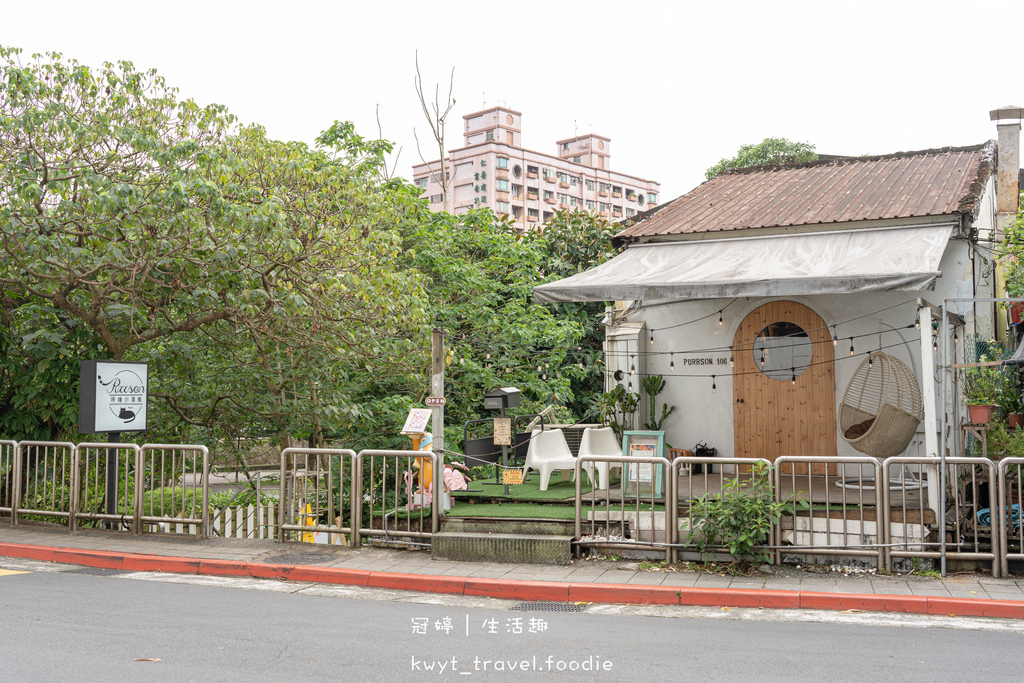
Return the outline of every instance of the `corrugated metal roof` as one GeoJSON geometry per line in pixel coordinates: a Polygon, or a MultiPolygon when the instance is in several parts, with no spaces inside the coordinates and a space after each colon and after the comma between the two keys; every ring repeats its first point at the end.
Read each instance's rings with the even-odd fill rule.
{"type": "Polygon", "coordinates": [[[990,171],[995,148],[991,141],[982,145],[960,148],[948,148],[870,157],[831,159],[805,163],[729,170],[704,183],[689,193],[661,207],[619,234],[620,239],[721,232],[760,228],[845,223],[868,220],[911,218],[972,212],[990,171]]]}

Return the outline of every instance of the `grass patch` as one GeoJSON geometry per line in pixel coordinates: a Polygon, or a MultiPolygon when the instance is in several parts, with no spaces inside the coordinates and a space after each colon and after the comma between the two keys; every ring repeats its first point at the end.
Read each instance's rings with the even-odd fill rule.
{"type": "MultiPolygon", "coordinates": [[[[491,480],[475,480],[469,483],[469,487],[476,492],[459,491],[451,493],[452,499],[481,498],[526,501],[573,501],[575,497],[575,481],[562,481],[557,473],[551,476],[549,487],[547,491],[540,491],[540,474],[532,470],[527,480],[522,484],[509,486],[509,492],[506,496],[503,484],[496,484],[491,480]]],[[[589,493],[594,490],[584,472],[581,490],[583,494],[589,493]]],[[[613,479],[611,483],[616,483],[617,479],[613,479]]]]}

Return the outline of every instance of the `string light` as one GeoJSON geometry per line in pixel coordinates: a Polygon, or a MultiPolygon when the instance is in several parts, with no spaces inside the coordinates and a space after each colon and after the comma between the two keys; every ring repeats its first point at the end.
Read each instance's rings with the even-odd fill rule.
{"type": "Polygon", "coordinates": [[[718,322],[721,327],[723,324],[723,318],[722,314],[723,312],[721,309],[719,312],[719,320],[718,322]]]}
{"type": "Polygon", "coordinates": [[[852,356],[855,354],[853,337],[850,338],[851,343],[850,350],[850,356],[852,356]]]}
{"type": "Polygon", "coordinates": [[[671,353],[670,354],[670,364],[669,368],[673,373],[675,368],[674,363],[674,352],[673,352],[671,353]]]}
{"type": "Polygon", "coordinates": [[[652,345],[654,344],[654,340],[653,329],[650,334],[650,344],[652,345]]]}
{"type": "Polygon", "coordinates": [[[954,345],[958,344],[958,336],[956,332],[954,332],[954,337],[953,342],[954,340],[954,345]]]}
{"type": "Polygon", "coordinates": [[[792,375],[792,379],[791,381],[792,385],[795,385],[796,380],[795,367],[793,367],[792,369],[791,367],[792,375]]]}
{"type": "Polygon", "coordinates": [[[764,369],[765,361],[765,357],[764,350],[763,347],[761,351],[760,362],[760,366],[762,370],[764,369]]]}
{"type": "Polygon", "coordinates": [[[869,355],[868,364],[869,369],[873,367],[873,353],[870,357],[869,355]]]}
{"type": "Polygon", "coordinates": [[[631,364],[630,375],[635,375],[636,370],[635,369],[635,364],[633,364],[632,359],[636,356],[632,355],[630,356],[631,360],[631,364]]]}
{"type": "Polygon", "coordinates": [[[627,389],[628,392],[632,392],[633,386],[631,380],[628,384],[627,389]]]}
{"type": "Polygon", "coordinates": [[[734,367],[734,356],[730,356],[730,367],[734,367]]]}
{"type": "Polygon", "coordinates": [[[833,342],[834,348],[838,343],[837,328],[835,325],[833,328],[833,342]]]}
{"type": "Polygon", "coordinates": [[[713,379],[712,387],[713,393],[717,393],[717,387],[715,379],[716,379],[716,375],[712,375],[712,381],[713,379]]]}

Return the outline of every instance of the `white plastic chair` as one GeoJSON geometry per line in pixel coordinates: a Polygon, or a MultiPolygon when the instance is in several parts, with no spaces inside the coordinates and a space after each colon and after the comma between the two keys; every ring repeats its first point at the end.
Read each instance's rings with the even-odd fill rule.
{"type": "MultiPolygon", "coordinates": [[[[580,445],[579,456],[622,456],[622,449],[612,427],[603,428],[586,428],[583,433],[580,445]]],[[[621,463],[584,461],[582,467],[587,473],[592,486],[594,485],[594,474],[596,469],[598,482],[598,489],[606,491],[609,487],[609,481],[611,470],[618,470],[621,477],[621,463]]]]}
{"type": "Polygon", "coordinates": [[[555,470],[575,470],[576,459],[571,452],[561,429],[532,430],[526,458],[523,469],[524,479],[530,468],[540,472],[540,491],[547,491],[550,477],[555,470]]]}

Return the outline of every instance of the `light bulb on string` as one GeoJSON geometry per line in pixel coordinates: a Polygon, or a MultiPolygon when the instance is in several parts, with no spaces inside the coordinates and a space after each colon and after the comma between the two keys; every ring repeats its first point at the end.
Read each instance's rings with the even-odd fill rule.
{"type": "Polygon", "coordinates": [[[837,346],[838,342],[837,329],[834,325],[833,330],[833,339],[832,339],[834,347],[837,346]]]}
{"type": "Polygon", "coordinates": [[[670,364],[669,368],[673,373],[675,368],[674,363],[674,352],[670,354],[670,364]]]}
{"type": "Polygon", "coordinates": [[[650,334],[650,344],[653,345],[654,343],[653,329],[650,334]]]}
{"type": "Polygon", "coordinates": [[[762,370],[764,369],[765,361],[765,356],[763,348],[761,351],[760,362],[760,366],[762,370]]]}
{"type": "Polygon", "coordinates": [[[712,385],[712,389],[713,393],[717,393],[716,376],[717,375],[712,375],[712,381],[713,379],[712,385]]]}
{"type": "Polygon", "coordinates": [[[853,341],[853,337],[850,338],[851,343],[850,350],[850,356],[853,356],[855,353],[854,345],[853,341]]]}
{"type": "Polygon", "coordinates": [[[632,355],[630,356],[631,360],[631,364],[630,375],[634,375],[635,373],[635,365],[632,363],[632,359],[636,356],[632,355]]]}
{"type": "Polygon", "coordinates": [[[937,352],[938,350],[937,338],[933,338],[933,352],[937,352]]]}
{"type": "Polygon", "coordinates": [[[734,356],[730,356],[730,367],[734,367],[734,356]]]}
{"type": "Polygon", "coordinates": [[[870,355],[868,361],[868,365],[869,369],[873,367],[873,355],[870,355]]]}
{"type": "Polygon", "coordinates": [[[958,339],[958,335],[955,331],[953,341],[954,341],[954,345],[957,345],[959,340],[958,339]]]}
{"type": "Polygon", "coordinates": [[[723,314],[722,316],[723,311],[721,309],[719,312],[719,319],[718,323],[721,327],[723,324],[723,314]]]}
{"type": "Polygon", "coordinates": [[[545,373],[541,376],[542,380],[547,380],[547,374],[545,373]]]}
{"type": "Polygon", "coordinates": [[[796,377],[795,371],[795,367],[791,369],[792,373],[792,377],[791,381],[792,385],[795,385],[796,377]]]}
{"type": "Polygon", "coordinates": [[[633,386],[632,388],[632,384],[631,380],[628,384],[627,389],[628,392],[632,392],[633,386]]]}

